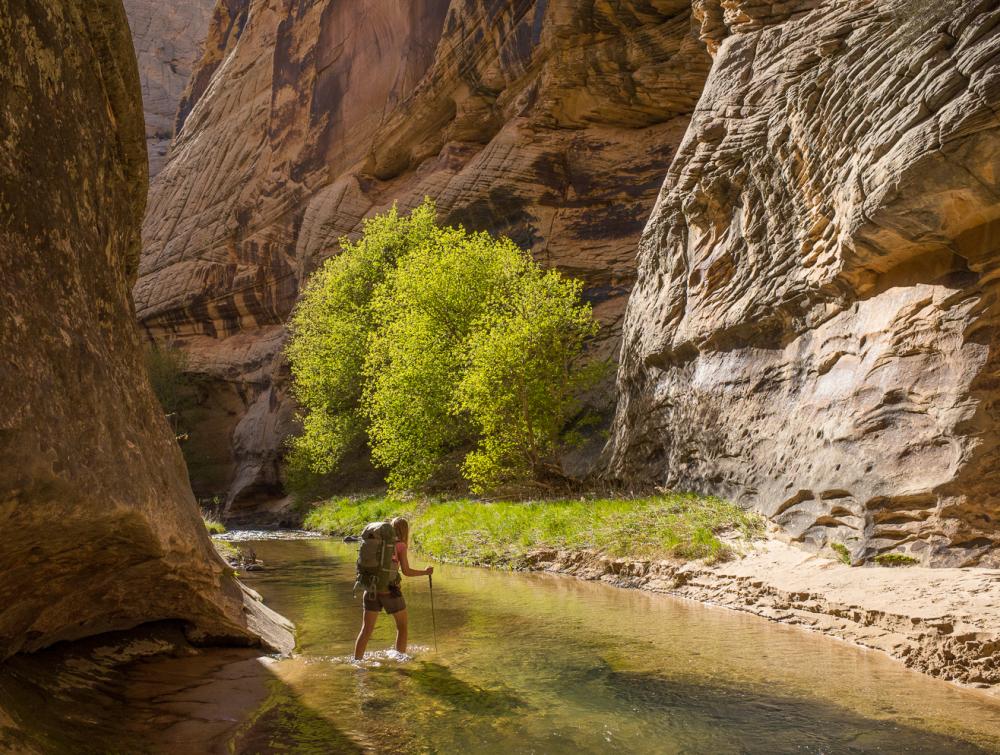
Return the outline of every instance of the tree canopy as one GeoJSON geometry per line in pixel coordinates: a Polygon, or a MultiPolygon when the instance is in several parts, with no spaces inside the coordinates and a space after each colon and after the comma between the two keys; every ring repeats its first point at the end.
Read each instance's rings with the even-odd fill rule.
{"type": "Polygon", "coordinates": [[[296,396],[302,408],[303,434],[291,440],[290,468],[321,475],[333,471],[346,453],[366,441],[375,462],[386,470],[388,482],[393,489],[417,489],[460,472],[476,491],[483,492],[507,483],[544,479],[559,474],[558,455],[566,424],[577,408],[579,394],[594,378],[598,368],[583,366],[584,343],[598,331],[589,306],[580,300],[581,284],[554,270],[544,270],[510,240],[436,224],[434,204],[429,200],[406,216],[393,209],[366,222],[359,241],[341,241],[342,253],[328,260],[309,282],[292,319],[288,350],[296,396]]]}

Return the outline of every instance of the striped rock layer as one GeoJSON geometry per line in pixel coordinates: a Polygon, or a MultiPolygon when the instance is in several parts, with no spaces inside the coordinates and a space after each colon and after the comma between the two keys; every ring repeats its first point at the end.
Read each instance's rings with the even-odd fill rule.
{"type": "Polygon", "coordinates": [[[587,297],[605,326],[601,353],[616,353],[626,297],[633,283],[635,246],[708,72],[710,57],[699,40],[687,0],[617,2],[454,0],[227,0],[218,6],[203,60],[180,107],[188,113],[166,166],[153,183],[143,233],[144,253],[135,295],[141,325],[154,340],[183,348],[199,384],[186,450],[196,490],[207,496],[224,492],[232,518],[256,501],[281,495],[281,440],[291,432],[293,410],[281,353],[287,319],[307,275],[338,249],[338,238],[358,232],[362,219],[397,203],[403,210],[433,196],[444,221],[509,235],[549,263],[585,280],[587,297]]]}

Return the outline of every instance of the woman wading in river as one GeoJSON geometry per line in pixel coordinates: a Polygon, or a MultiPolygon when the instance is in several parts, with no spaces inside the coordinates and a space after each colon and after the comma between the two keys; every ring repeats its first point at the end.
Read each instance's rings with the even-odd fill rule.
{"type": "MultiPolygon", "coordinates": [[[[397,630],[395,648],[398,653],[405,653],[407,648],[408,616],[398,577],[384,592],[366,590],[363,596],[363,624],[356,641],[354,657],[357,661],[362,659],[370,638],[375,628],[379,613],[383,609],[394,618],[397,630]]],[[[416,570],[410,567],[407,553],[408,547],[409,525],[406,519],[398,517],[391,522],[396,538],[392,560],[403,576],[414,577],[433,574],[433,566],[423,570],[416,570]]]]}

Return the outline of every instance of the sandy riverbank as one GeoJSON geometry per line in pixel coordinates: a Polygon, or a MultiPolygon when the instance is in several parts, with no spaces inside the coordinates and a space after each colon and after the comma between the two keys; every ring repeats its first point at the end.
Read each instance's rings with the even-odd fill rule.
{"type": "Polygon", "coordinates": [[[882,652],[923,673],[1000,695],[1000,570],[860,567],[851,567],[792,546],[773,533],[768,539],[746,546],[742,557],[712,566],[697,562],[646,561],[604,557],[594,553],[546,550],[532,551],[527,559],[531,569],[551,571],[626,587],[645,589],[752,613],[772,620],[813,630],[882,652]]]}

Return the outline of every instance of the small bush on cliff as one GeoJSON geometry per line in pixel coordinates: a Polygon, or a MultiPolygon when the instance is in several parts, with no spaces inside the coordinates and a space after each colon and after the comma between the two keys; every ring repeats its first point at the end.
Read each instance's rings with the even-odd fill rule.
{"type": "Polygon", "coordinates": [[[918,559],[904,554],[894,553],[884,553],[877,556],[872,560],[880,566],[887,567],[896,567],[913,566],[919,563],[918,559]]]}
{"type": "Polygon", "coordinates": [[[580,366],[585,341],[598,330],[588,306],[580,301],[580,284],[554,271],[544,271],[510,240],[434,224],[434,205],[429,200],[406,217],[393,210],[366,223],[361,240],[342,243],[343,253],[327,262],[308,285],[292,321],[292,336],[288,350],[298,400],[303,407],[303,435],[292,441],[291,465],[322,474],[333,470],[349,448],[363,436],[394,490],[418,488],[459,471],[480,492],[513,481],[540,480],[561,474],[556,460],[563,429],[576,407],[576,396],[596,377],[599,368],[580,366]]]}
{"type": "Polygon", "coordinates": [[[852,565],[852,558],[849,549],[844,545],[840,543],[831,543],[830,547],[834,551],[837,556],[838,560],[847,565],[852,565]]]}
{"type": "Polygon", "coordinates": [[[182,391],[185,381],[185,371],[187,367],[187,359],[183,351],[168,345],[152,345],[145,347],[145,362],[151,385],[165,413],[169,415],[179,411],[182,399],[182,391]]]}
{"type": "Polygon", "coordinates": [[[190,387],[189,379],[186,373],[188,363],[186,354],[181,350],[170,345],[151,344],[145,348],[145,363],[152,388],[170,424],[176,440],[182,443],[188,439],[182,416],[186,396],[190,387]]]}

